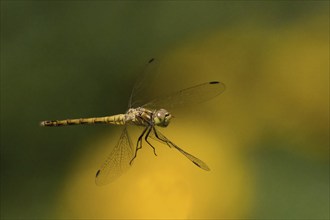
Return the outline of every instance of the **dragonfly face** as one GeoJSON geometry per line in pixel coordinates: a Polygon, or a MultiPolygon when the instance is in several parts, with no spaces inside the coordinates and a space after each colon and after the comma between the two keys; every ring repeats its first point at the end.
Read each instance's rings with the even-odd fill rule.
{"type": "Polygon", "coordinates": [[[172,116],[167,110],[163,109],[160,109],[154,112],[153,120],[155,125],[162,127],[167,127],[172,117],[172,116]]]}

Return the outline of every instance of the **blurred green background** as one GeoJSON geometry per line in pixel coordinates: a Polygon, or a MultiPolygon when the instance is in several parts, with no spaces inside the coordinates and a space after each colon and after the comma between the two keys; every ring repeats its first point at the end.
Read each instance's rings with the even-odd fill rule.
{"type": "Polygon", "coordinates": [[[1,219],[98,218],[193,218],[329,219],[329,1],[122,1],[1,1],[1,219]],[[130,171],[111,184],[98,188],[93,181],[95,173],[119,138],[121,128],[113,126],[88,126],[44,128],[38,126],[40,120],[103,116],[125,112],[131,89],[146,63],[152,57],[159,58],[159,90],[182,88],[206,81],[217,80],[224,82],[227,88],[224,94],[204,104],[173,113],[176,117],[170,126],[162,132],[181,147],[206,162],[211,168],[210,172],[201,171],[175,151],[157,144],[158,157],[154,156],[149,147],[143,147],[130,171]]]}

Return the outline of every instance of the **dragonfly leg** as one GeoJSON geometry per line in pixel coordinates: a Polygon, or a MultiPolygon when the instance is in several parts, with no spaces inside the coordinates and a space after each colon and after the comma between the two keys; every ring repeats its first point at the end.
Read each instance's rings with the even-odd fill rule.
{"type": "Polygon", "coordinates": [[[145,140],[149,145],[150,146],[152,147],[153,151],[155,156],[157,156],[155,148],[148,140],[149,135],[152,130],[153,126],[152,128],[150,127],[146,135],[145,136],[145,140]]]}
{"type": "Polygon", "coordinates": [[[142,139],[148,128],[149,130],[149,127],[148,127],[146,127],[143,131],[141,135],[139,137],[137,141],[135,153],[134,157],[131,159],[130,164],[131,166],[134,159],[135,159],[137,155],[137,151],[142,148],[142,139]]]}
{"type": "Polygon", "coordinates": [[[172,147],[167,139],[163,138],[161,138],[157,132],[158,131],[154,128],[156,127],[153,127],[153,131],[157,139],[164,143],[165,143],[171,148],[172,147]]]}

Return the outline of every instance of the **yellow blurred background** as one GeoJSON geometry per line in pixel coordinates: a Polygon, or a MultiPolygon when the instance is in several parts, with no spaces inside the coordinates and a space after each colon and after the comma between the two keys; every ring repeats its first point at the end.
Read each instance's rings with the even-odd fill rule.
{"type": "MultiPolygon", "coordinates": [[[[263,219],[329,219],[329,2],[170,2],[90,2],[2,3],[1,70],[1,218],[6,219],[20,218],[99,219],[137,218],[168,219],[230,219],[258,218],[263,219]],[[95,174],[120,137],[121,128],[105,126],[85,126],[53,128],[39,128],[37,122],[47,119],[59,119],[109,115],[125,112],[130,91],[144,64],[151,56],[160,60],[158,85],[152,88],[163,91],[180,89],[204,82],[217,80],[226,84],[226,91],[218,97],[204,103],[172,112],[175,117],[167,128],[161,130],[164,135],[185,150],[206,162],[212,170],[208,172],[200,169],[175,150],[154,141],[158,157],[154,156],[151,148],[145,144],[131,168],[113,183],[100,187],[95,185],[95,174]]],[[[131,129],[132,137],[137,137],[139,130],[131,129]]]]}

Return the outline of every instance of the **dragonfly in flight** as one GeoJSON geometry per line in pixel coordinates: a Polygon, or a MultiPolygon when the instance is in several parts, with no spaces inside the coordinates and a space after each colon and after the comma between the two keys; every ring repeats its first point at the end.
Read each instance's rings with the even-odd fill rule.
{"type": "Polygon", "coordinates": [[[172,93],[167,94],[163,96],[145,100],[141,94],[144,90],[140,88],[146,87],[150,80],[155,75],[152,71],[159,61],[150,59],[143,74],[137,81],[134,86],[129,101],[129,107],[126,113],[102,117],[86,118],[59,120],[52,120],[42,121],[40,125],[50,127],[86,124],[102,124],[123,125],[124,127],[118,142],[101,167],[97,172],[95,181],[97,185],[104,185],[111,182],[118,177],[131,166],[133,161],[136,157],[138,152],[142,147],[143,140],[152,148],[155,155],[157,156],[155,148],[150,141],[151,138],[176,149],[197,166],[202,169],[208,171],[210,170],[206,163],[182,149],[163,135],[156,127],[162,127],[164,128],[168,126],[173,116],[166,108],[174,107],[189,104],[196,104],[213,98],[220,94],[225,90],[225,86],[222,82],[212,81],[200,84],[172,93]],[[137,140],[134,151],[133,145],[127,130],[127,125],[134,125],[144,128],[137,140]]]}

